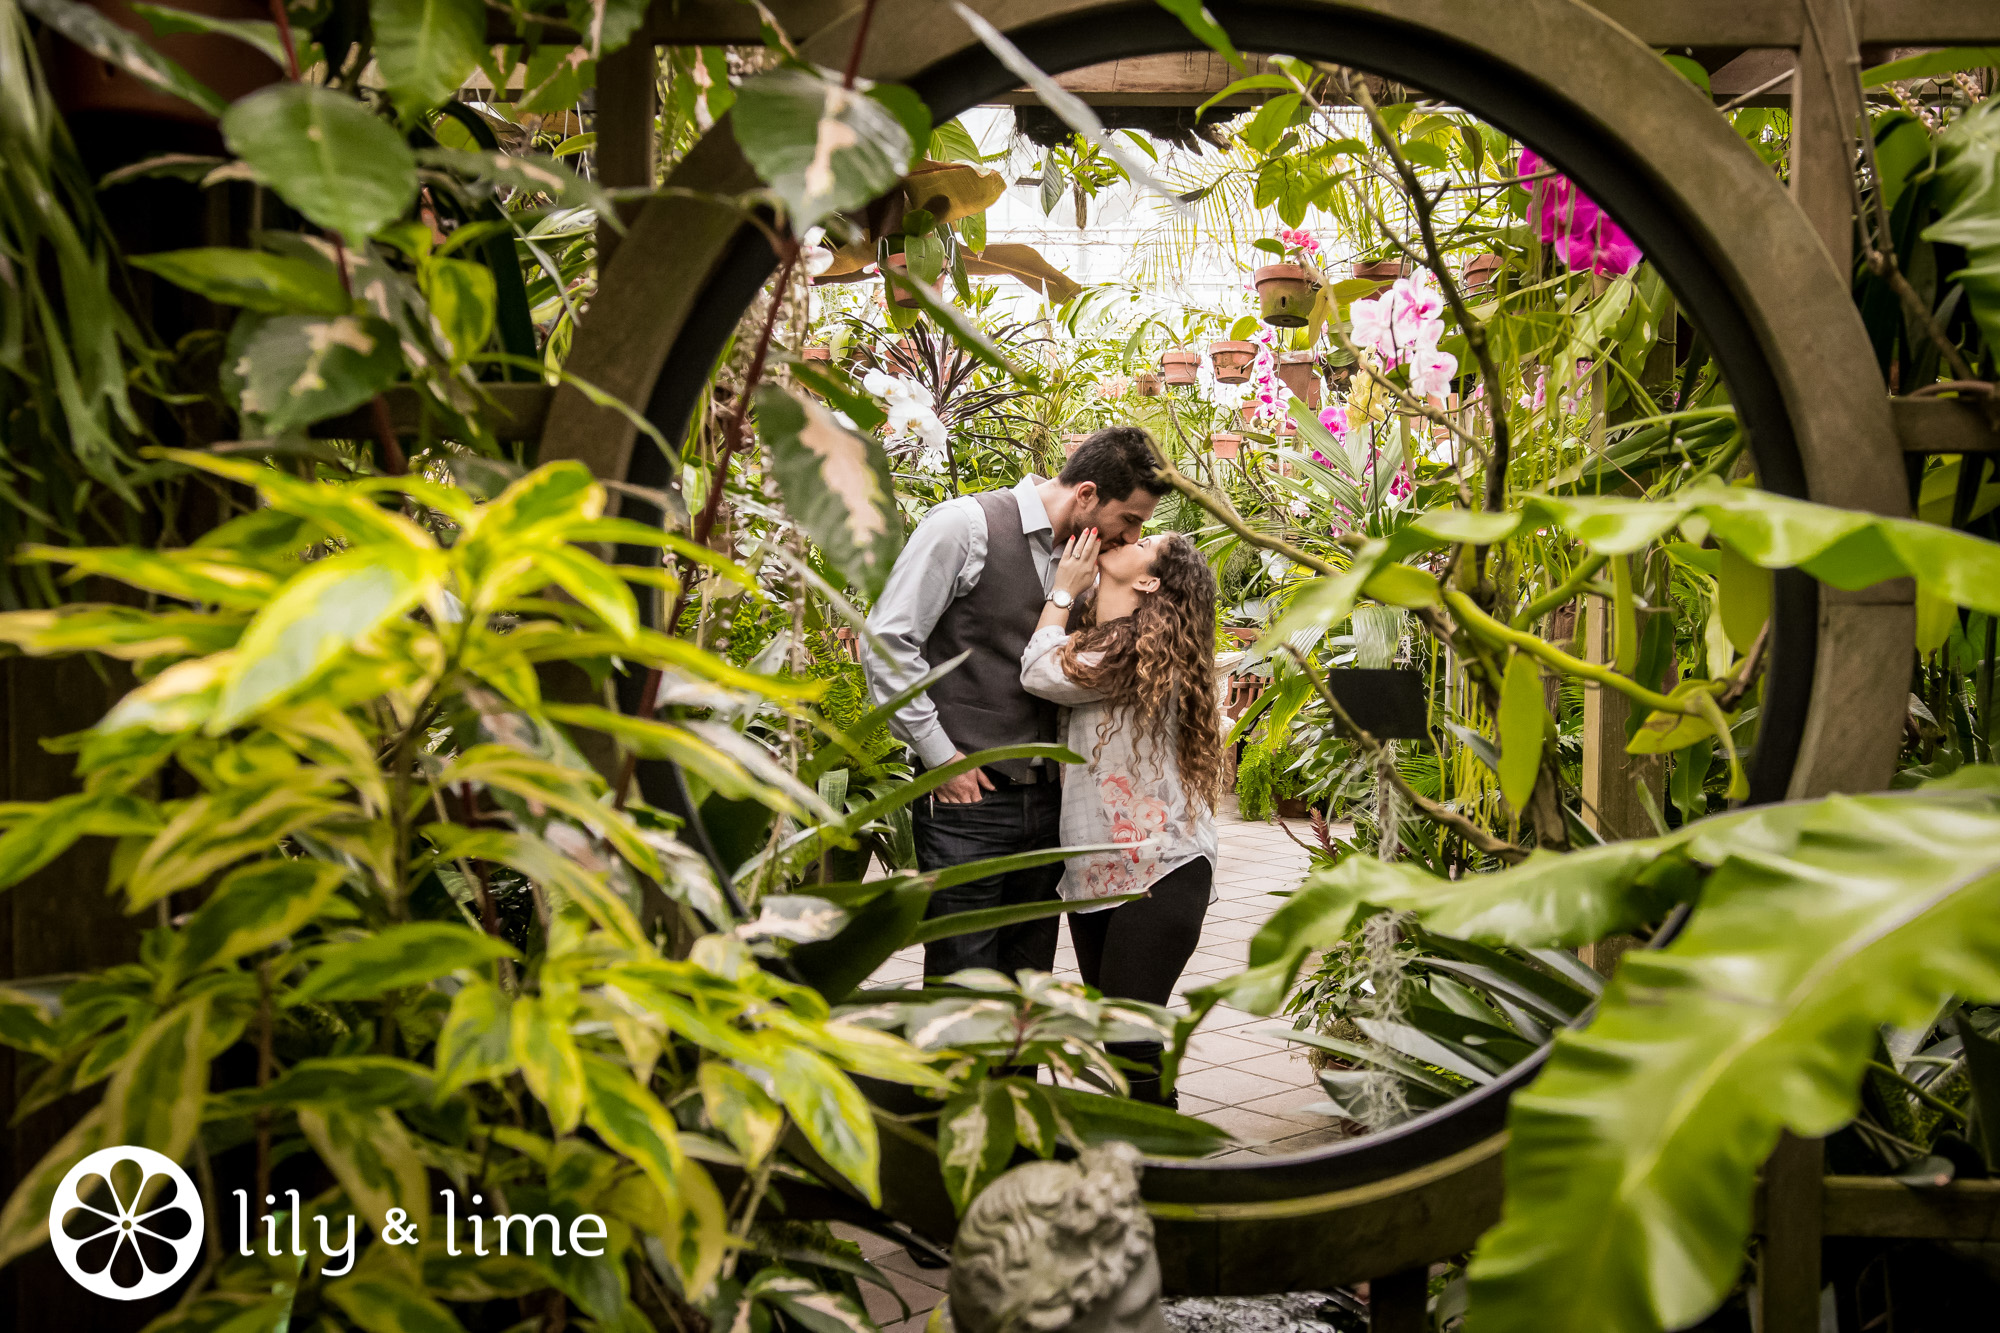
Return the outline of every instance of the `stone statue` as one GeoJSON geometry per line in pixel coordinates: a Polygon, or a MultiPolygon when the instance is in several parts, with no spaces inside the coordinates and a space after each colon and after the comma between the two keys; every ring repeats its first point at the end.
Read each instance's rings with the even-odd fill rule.
{"type": "Polygon", "coordinates": [[[947,1303],[954,1333],[1170,1333],[1160,1308],[1161,1277],[1152,1224],[1138,1192],[1138,1152],[1127,1144],[1117,1143],[1085,1149],[1075,1162],[1035,1162],[1007,1171],[979,1195],[962,1220],[955,1240],[947,1303]]]}

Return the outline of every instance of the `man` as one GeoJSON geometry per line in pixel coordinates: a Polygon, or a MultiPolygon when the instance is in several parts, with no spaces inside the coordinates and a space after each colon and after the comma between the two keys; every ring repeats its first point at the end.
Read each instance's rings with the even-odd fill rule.
{"type": "MultiPolygon", "coordinates": [[[[1114,425],[1088,437],[1053,481],[1031,475],[1012,488],[960,497],[935,507],[911,535],[867,623],[887,655],[864,648],[864,663],[874,701],[881,705],[937,665],[969,651],[967,660],[895,714],[890,729],[911,747],[922,770],[937,769],[978,750],[1056,740],[1056,706],[1028,695],[1020,686],[1021,655],[1039,620],[1060,549],[1073,536],[1095,528],[1106,550],[1136,541],[1167,486],[1156,471],[1154,443],[1142,428],[1114,425]]],[[[1060,790],[1056,765],[1016,759],[976,768],[945,783],[913,809],[916,857],[925,871],[1059,845],[1060,790]]],[[[1059,921],[1052,917],[948,938],[926,944],[925,974],[940,977],[967,968],[1053,970],[1059,921]]],[[[927,917],[1056,899],[1060,862],[939,890],[931,897],[927,917]]]]}

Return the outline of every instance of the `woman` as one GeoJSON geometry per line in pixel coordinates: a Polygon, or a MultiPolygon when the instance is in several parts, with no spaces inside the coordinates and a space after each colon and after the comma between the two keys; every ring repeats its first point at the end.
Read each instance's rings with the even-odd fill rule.
{"type": "MultiPolygon", "coordinates": [[[[1066,743],[1086,761],[1065,772],[1060,831],[1065,845],[1127,844],[1130,848],[1069,859],[1059,891],[1068,900],[1100,899],[1144,891],[1144,899],[1070,913],[1070,930],[1083,980],[1106,995],[1165,1005],[1197,943],[1213,891],[1216,839],[1213,810],[1221,782],[1222,754],[1214,664],[1215,579],[1190,539],[1178,533],[1157,534],[1101,553],[1094,529],[1067,543],[1039,627],[1023,651],[1022,685],[1028,692],[1067,706],[1066,743]],[[1067,632],[1073,612],[1078,632],[1067,632]]],[[[1129,1079],[1134,1098],[1160,1102],[1159,1042],[1113,1043],[1111,1052],[1150,1070],[1129,1079]]]]}

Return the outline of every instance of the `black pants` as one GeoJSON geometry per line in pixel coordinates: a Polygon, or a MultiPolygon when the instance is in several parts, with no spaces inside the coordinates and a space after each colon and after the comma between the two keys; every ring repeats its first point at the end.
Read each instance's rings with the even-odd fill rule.
{"type": "MultiPolygon", "coordinates": [[[[1019,785],[996,781],[996,787],[973,804],[954,804],[923,797],[913,809],[915,850],[920,870],[931,871],[1015,853],[1059,846],[1061,789],[1055,782],[1019,785]]],[[[936,978],[970,968],[996,969],[1011,977],[1019,970],[1053,971],[1058,938],[1059,920],[1054,916],[932,941],[925,945],[925,974],[936,978]]],[[[977,880],[934,892],[926,911],[926,919],[997,907],[1057,900],[1063,864],[1057,863],[977,880]]]]}
{"type": "MultiPolygon", "coordinates": [[[[1109,997],[1132,999],[1165,1006],[1199,940],[1215,870],[1211,861],[1204,856],[1176,869],[1153,884],[1147,897],[1106,910],[1069,915],[1071,936],[1083,980],[1109,997]]],[[[1162,1047],[1158,1042],[1110,1043],[1110,1053],[1152,1069],[1151,1075],[1131,1074],[1129,1079],[1134,1099],[1161,1101],[1159,1069],[1162,1047]]]]}

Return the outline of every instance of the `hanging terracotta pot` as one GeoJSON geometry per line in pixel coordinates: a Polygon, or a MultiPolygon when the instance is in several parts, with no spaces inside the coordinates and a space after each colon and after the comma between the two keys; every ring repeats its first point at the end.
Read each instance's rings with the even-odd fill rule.
{"type": "Polygon", "coordinates": [[[1263,322],[1274,327],[1293,328],[1305,327],[1309,320],[1315,288],[1312,278],[1306,269],[1299,264],[1281,263],[1261,267],[1253,274],[1253,282],[1259,297],[1263,322]]]}
{"type": "Polygon", "coordinates": [[[1246,427],[1254,426],[1255,422],[1256,405],[1251,403],[1243,403],[1238,409],[1240,421],[1246,427]]]}
{"type": "Polygon", "coordinates": [[[1251,367],[1257,356],[1260,347],[1255,342],[1240,340],[1218,340],[1210,344],[1209,353],[1217,382],[1228,384],[1240,384],[1248,381],[1251,367]]]}
{"type": "Polygon", "coordinates": [[[1315,371],[1317,357],[1310,351],[1289,351],[1278,354],[1276,371],[1279,378],[1295,396],[1306,401],[1315,411],[1320,405],[1320,386],[1315,371]]]}
{"type": "Polygon", "coordinates": [[[1166,384],[1187,386],[1197,384],[1200,353],[1189,349],[1169,349],[1161,354],[1160,361],[1161,370],[1166,384]]]}
{"type": "MultiPolygon", "coordinates": [[[[906,288],[896,287],[890,299],[900,308],[919,308],[919,301],[906,288]]],[[[907,256],[900,254],[887,256],[886,267],[893,269],[900,277],[908,279],[907,256]]],[[[889,287],[885,281],[885,290],[889,287]]]]}
{"type": "Polygon", "coordinates": [[[1135,391],[1141,396],[1147,397],[1158,396],[1163,392],[1162,378],[1160,374],[1148,371],[1136,374],[1133,382],[1135,391]]]}
{"type": "Polygon", "coordinates": [[[1065,456],[1072,456],[1089,437],[1089,433],[1068,433],[1064,437],[1063,445],[1065,456]]]}
{"type": "Polygon", "coordinates": [[[832,357],[832,349],[828,344],[809,345],[803,349],[802,359],[807,362],[831,363],[832,357]]]}
{"type": "Polygon", "coordinates": [[[1404,259],[1390,259],[1367,262],[1357,262],[1353,268],[1354,279],[1384,282],[1390,282],[1409,273],[1409,263],[1404,259]]]}
{"type": "Polygon", "coordinates": [[[1210,448],[1214,456],[1219,459],[1237,459],[1241,454],[1242,436],[1227,432],[1219,432],[1210,436],[1210,448]]]}
{"type": "Polygon", "coordinates": [[[1461,269],[1461,286],[1468,291],[1482,291],[1491,287],[1503,266],[1503,261],[1499,255],[1487,253],[1474,256],[1461,269]]]}

